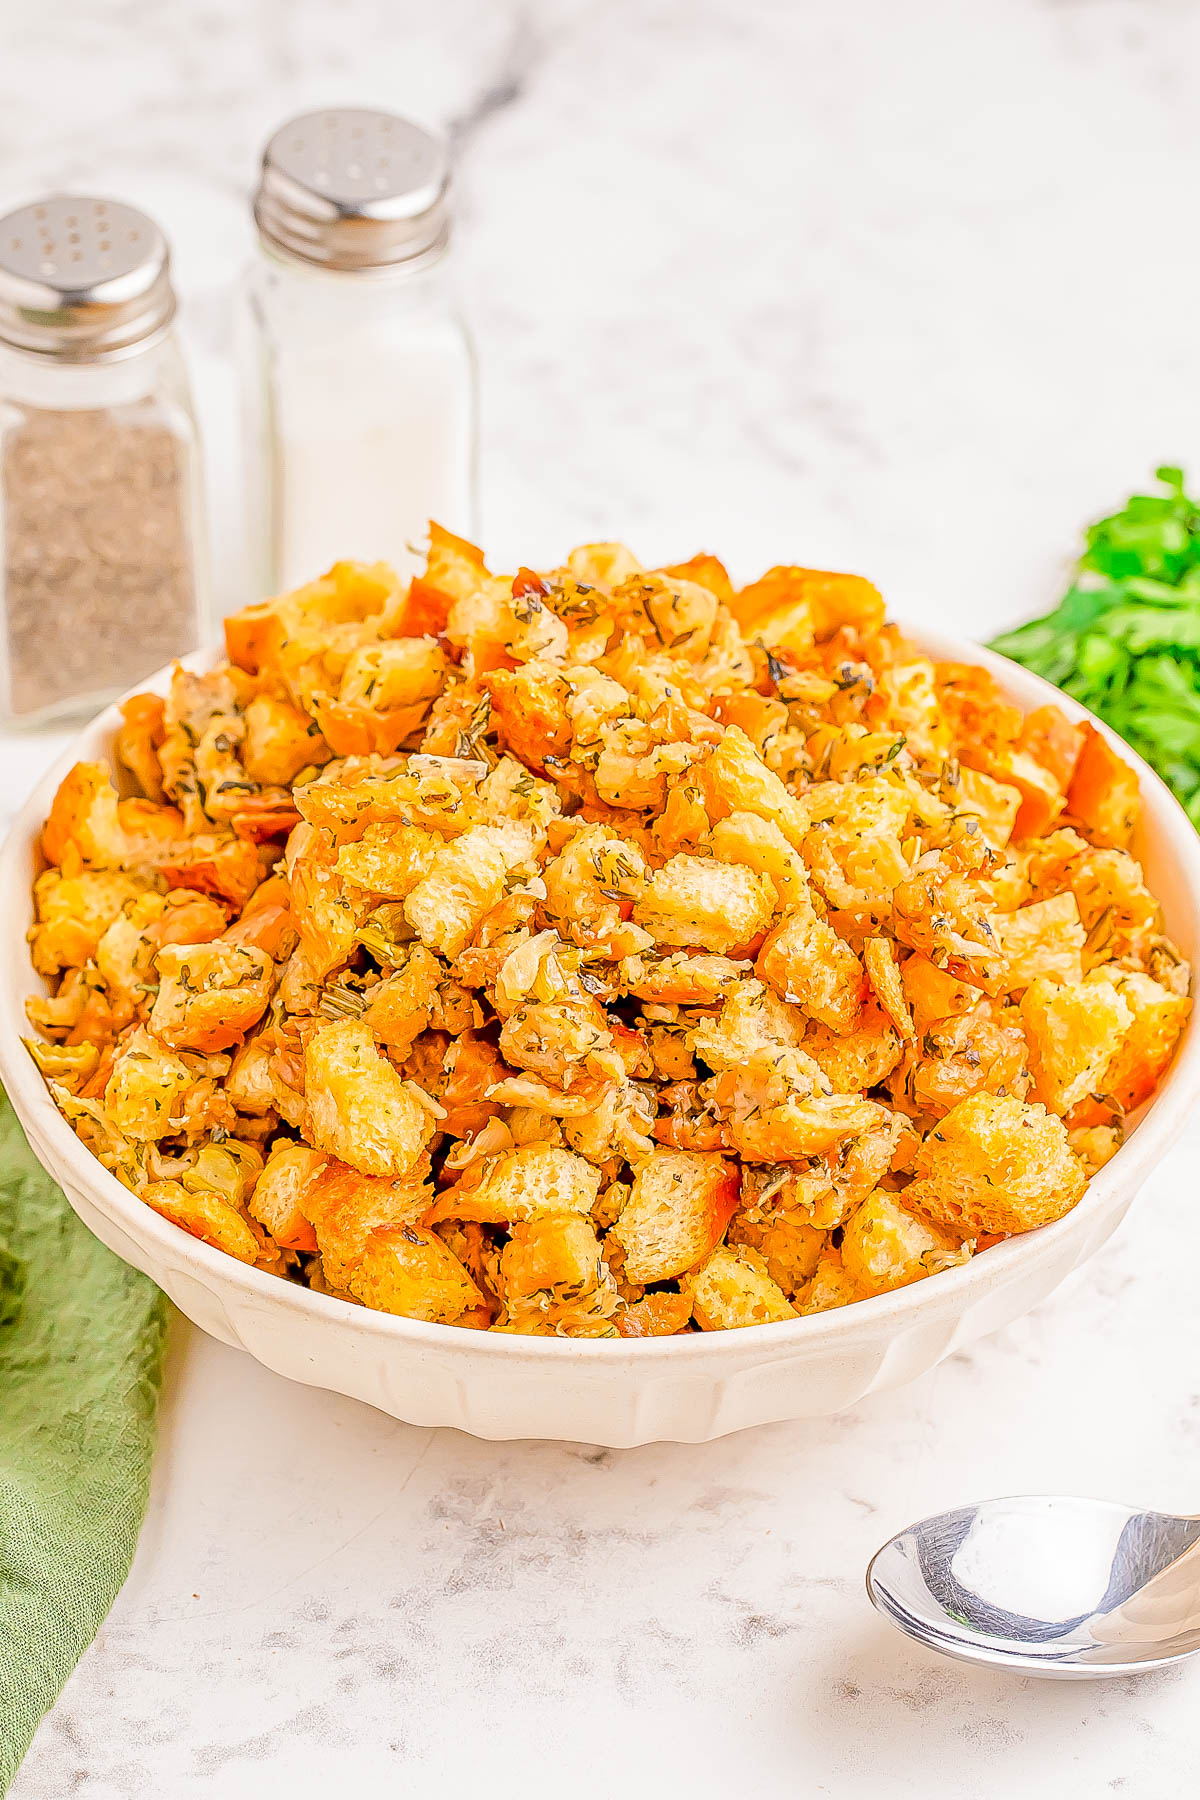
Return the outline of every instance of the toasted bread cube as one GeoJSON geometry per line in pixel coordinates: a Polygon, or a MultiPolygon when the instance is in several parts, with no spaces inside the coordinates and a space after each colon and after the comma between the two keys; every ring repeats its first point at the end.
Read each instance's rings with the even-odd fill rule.
{"type": "Polygon", "coordinates": [[[992,924],[1002,953],[1008,964],[1001,989],[1005,992],[1018,992],[1039,976],[1067,984],[1081,982],[1083,974],[1081,957],[1085,936],[1074,895],[1067,892],[1019,908],[1015,912],[995,914],[992,924]]]}
{"type": "Polygon", "coordinates": [[[645,875],[645,861],[636,843],[624,843],[619,834],[604,825],[584,825],[565,845],[561,853],[543,866],[542,877],[546,886],[545,914],[562,928],[578,924],[588,931],[609,923],[620,900],[634,898],[641,890],[645,875]]]}
{"type": "Polygon", "coordinates": [[[201,944],[167,944],[154,958],[161,981],[149,1021],[151,1031],[171,1047],[214,1052],[238,1043],[261,1017],[269,1001],[273,983],[273,960],[258,947],[214,941],[201,944]]]}
{"type": "Polygon", "coordinates": [[[1024,726],[1024,716],[1018,707],[1006,701],[994,676],[977,664],[941,663],[936,665],[942,708],[952,727],[955,739],[967,749],[1015,741],[1024,726]]]}
{"type": "Polygon", "coordinates": [[[317,1147],[363,1173],[380,1176],[404,1176],[412,1170],[437,1130],[435,1118],[414,1083],[404,1081],[379,1049],[369,1028],[360,1020],[343,1020],[320,1025],[310,1038],[305,1053],[305,1091],[312,1141],[317,1147]]]}
{"type": "Polygon", "coordinates": [[[985,1001],[971,1012],[938,1023],[923,1034],[919,1052],[906,1071],[906,1092],[921,1112],[940,1118],[962,1099],[982,1089],[1024,1097],[1031,1083],[1028,1068],[1029,1050],[1019,1012],[1014,1008],[1001,1009],[985,1001]]]}
{"type": "Polygon", "coordinates": [[[39,973],[50,976],[65,968],[80,968],[95,956],[98,944],[108,927],[119,917],[126,902],[137,898],[151,885],[148,878],[103,870],[82,870],[71,876],[64,876],[58,868],[45,869],[34,884],[38,923],[29,934],[33,964],[39,973]]]}
{"type": "Polygon", "coordinates": [[[327,1158],[304,1143],[281,1141],[274,1146],[249,1198],[248,1211],[282,1247],[311,1253],[317,1249],[317,1240],[306,1208],[307,1196],[327,1167],[327,1158]]]}
{"type": "Polygon", "coordinates": [[[740,1186],[736,1169],[717,1153],[657,1149],[638,1167],[630,1197],[610,1233],[625,1251],[624,1274],[629,1281],[642,1284],[670,1279],[694,1267],[720,1240],[737,1206],[740,1186]]]}
{"type": "Polygon", "coordinates": [[[578,546],[569,553],[566,566],[577,582],[589,586],[594,585],[607,590],[614,589],[642,570],[643,566],[628,547],[618,542],[602,542],[578,546]]]}
{"type": "Polygon", "coordinates": [[[362,1259],[372,1234],[383,1227],[401,1224],[424,1224],[433,1199],[429,1186],[418,1176],[369,1176],[339,1160],[321,1158],[321,1165],[303,1187],[303,1211],[313,1226],[326,1273],[335,1287],[347,1288],[350,1272],[362,1259]]]}
{"type": "Polygon", "coordinates": [[[329,750],[310,717],[291,703],[267,694],[258,694],[248,704],[244,712],[245,734],[241,759],[247,776],[252,780],[270,786],[289,786],[300,772],[308,767],[321,764],[328,758],[329,750]]]}
{"type": "Polygon", "coordinates": [[[84,970],[72,969],[65,973],[53,998],[43,994],[29,994],[24,1001],[25,1016],[32,1026],[54,1040],[63,1042],[81,1030],[91,1029],[98,1041],[111,1033],[112,1013],[105,996],[97,991],[84,970]]]}
{"type": "Polygon", "coordinates": [[[615,1073],[609,1053],[614,1040],[605,1024],[603,1011],[589,995],[580,998],[518,1006],[505,1020],[498,1044],[502,1056],[513,1068],[529,1070],[558,1083],[568,1079],[572,1069],[584,1064],[595,1073],[615,1073]]]}
{"type": "Polygon", "coordinates": [[[768,1273],[792,1302],[812,1276],[827,1242],[827,1233],[806,1220],[782,1211],[771,1216],[762,1224],[751,1223],[742,1212],[736,1215],[729,1228],[728,1240],[731,1244],[746,1245],[760,1254],[765,1261],[768,1273]]]}
{"type": "Polygon", "coordinates": [[[884,1106],[846,1094],[817,1095],[805,1099],[794,1095],[777,1104],[762,1106],[745,1118],[732,1120],[728,1128],[735,1148],[745,1160],[759,1162],[793,1161],[819,1155],[876,1129],[889,1116],[884,1106]]]}
{"type": "Polygon", "coordinates": [[[514,1224],[499,1261],[500,1294],[510,1312],[535,1302],[547,1307],[575,1301],[596,1290],[604,1274],[602,1248],[594,1226],[588,1217],[575,1212],[550,1215],[514,1224]]]}
{"type": "Polygon", "coordinates": [[[877,1294],[907,1285],[965,1259],[959,1241],[908,1211],[898,1196],[877,1188],[844,1223],[841,1251],[844,1271],[862,1295],[877,1294]]]}
{"type": "Polygon", "coordinates": [[[1014,829],[1021,806],[1021,793],[1016,787],[965,765],[959,771],[958,810],[978,817],[985,836],[992,845],[1001,848],[1007,845],[1014,829]]]}
{"type": "Polygon", "coordinates": [[[141,1026],[120,1041],[104,1093],[104,1103],[114,1126],[124,1136],[139,1142],[155,1142],[179,1128],[178,1119],[181,1100],[193,1084],[193,1075],[184,1062],[141,1026]]]}
{"type": "Polygon", "coordinates": [[[509,596],[501,608],[499,618],[499,634],[508,656],[519,664],[536,660],[549,663],[563,663],[569,647],[568,627],[536,590],[540,579],[534,575],[533,582],[523,592],[509,596]]]}
{"type": "Polygon", "coordinates": [[[605,1165],[613,1156],[634,1159],[646,1154],[652,1146],[648,1133],[653,1129],[657,1108],[655,1092],[632,1081],[604,1083],[592,1107],[580,1116],[563,1118],[562,1129],[567,1143],[597,1165],[605,1165]]]}
{"type": "Polygon", "coordinates": [[[858,1094],[878,1085],[898,1066],[904,1055],[904,1043],[883,1010],[872,1001],[863,1011],[857,1026],[848,1033],[841,1033],[815,1022],[809,1025],[802,1047],[818,1064],[838,1095],[858,1094]]]}
{"type": "Polygon", "coordinates": [[[1084,1167],[1089,1179],[1110,1161],[1122,1144],[1122,1132],[1116,1125],[1079,1126],[1068,1131],[1071,1147],[1084,1167]]]}
{"type": "MultiPolygon", "coordinates": [[[[227,923],[226,908],[210,897],[184,888],[174,888],[163,897],[161,911],[150,912],[147,903],[147,918],[155,920],[152,935],[155,946],[208,944],[222,937],[230,944],[251,944],[272,954],[269,942],[264,942],[258,934],[265,927],[279,939],[278,921],[286,911],[285,905],[265,899],[260,908],[257,892],[247,904],[240,918],[231,925],[227,923]]],[[[98,963],[103,953],[103,939],[97,953],[98,963]]],[[[126,907],[126,916],[136,912],[136,907],[126,907]]]]}
{"type": "Polygon", "coordinates": [[[672,1335],[682,1332],[692,1317],[692,1295],[687,1292],[660,1291],[656,1290],[626,1305],[615,1317],[619,1336],[635,1338],[672,1335]]]}
{"type": "Polygon", "coordinates": [[[126,902],[98,940],[94,956],[95,970],[103,984],[107,1004],[124,1019],[143,1008],[154,997],[155,979],[154,961],[159,944],[158,935],[166,923],[167,900],[157,892],[146,892],[126,902]]]}
{"type": "Polygon", "coordinates": [[[1014,835],[1019,839],[1042,836],[1051,830],[1064,808],[1064,794],[1054,776],[1029,752],[1015,745],[1007,745],[990,756],[988,766],[992,776],[1019,795],[1020,809],[1015,822],[1014,835]]]}
{"type": "Polygon", "coordinates": [[[827,1242],[823,1248],[811,1279],[797,1297],[796,1310],[800,1315],[805,1316],[842,1307],[862,1297],[852,1277],[844,1267],[841,1250],[827,1242]]]}
{"type": "Polygon", "coordinates": [[[339,562],[318,579],[288,593],[246,607],[225,619],[226,652],[231,662],[250,673],[294,669],[309,656],[317,656],[331,645],[379,634],[375,623],[358,632],[356,628],[375,618],[395,594],[396,576],[386,565],[339,562]]]}
{"type": "Polygon", "coordinates": [[[722,563],[710,553],[700,552],[684,563],[667,566],[658,572],[670,578],[679,578],[705,586],[722,604],[728,606],[733,599],[734,591],[728,574],[722,563]]]}
{"type": "Polygon", "coordinates": [[[723,996],[734,992],[743,979],[745,967],[723,956],[671,954],[656,964],[647,966],[636,956],[626,967],[625,989],[631,995],[652,1003],[671,1005],[713,1005],[723,996]]]}
{"type": "Polygon", "coordinates": [[[904,739],[893,730],[870,732],[860,726],[847,725],[840,727],[828,726],[824,728],[828,735],[828,755],[823,760],[833,782],[842,783],[873,770],[877,771],[891,764],[904,746],[904,739]]]}
{"type": "Polygon", "coordinates": [[[660,944],[726,953],[752,943],[769,925],[776,906],[776,889],[766,877],[747,868],[680,853],[649,877],[642,895],[634,904],[633,919],[660,944]]]}
{"type": "MultiPolygon", "coordinates": [[[[215,834],[204,834],[191,838],[181,834],[174,845],[156,847],[143,841],[142,849],[131,852],[136,857],[141,856],[149,865],[158,869],[164,882],[171,889],[184,888],[215,896],[219,902],[227,903],[235,910],[244,907],[262,880],[263,854],[254,841],[238,837],[225,838],[215,834]]],[[[149,804],[131,800],[120,803],[123,808],[149,804]]],[[[141,823],[130,820],[130,834],[141,829],[141,823]]],[[[159,809],[169,824],[172,808],[159,809]]],[[[294,822],[290,806],[285,809],[289,823],[294,822]]]]}
{"type": "Polygon", "coordinates": [[[346,663],[338,693],[339,701],[351,705],[365,705],[378,712],[388,712],[430,701],[441,691],[450,665],[434,638],[409,636],[367,644],[352,652],[346,663]]]}
{"type": "Polygon", "coordinates": [[[432,952],[418,944],[412,947],[403,964],[370,992],[369,1002],[363,1014],[363,1022],[379,1041],[402,1057],[407,1056],[419,1034],[426,1028],[437,1000],[441,968],[432,952]]]}
{"type": "Polygon", "coordinates": [[[737,726],[730,725],[706,762],[701,765],[702,784],[707,814],[716,821],[735,813],[748,813],[776,824],[787,842],[799,851],[811,824],[806,806],[788,790],[778,776],[765,765],[748,736],[737,726]]]}
{"type": "Polygon", "coordinates": [[[735,595],[731,607],[748,640],[767,634],[765,641],[806,649],[815,637],[822,640],[845,625],[867,633],[878,628],[884,620],[884,603],[878,591],[867,579],[854,575],[782,565],[769,569],[764,576],[735,595]]]}
{"type": "Polygon", "coordinates": [[[1109,918],[1087,947],[1095,960],[1113,954],[1114,935],[1154,925],[1160,918],[1160,904],[1145,885],[1141,866],[1126,850],[1085,848],[1084,853],[1071,860],[1066,876],[1079,908],[1081,921],[1089,934],[1107,911],[1109,918]]]}
{"type": "Polygon", "coordinates": [[[640,597],[661,641],[693,661],[699,660],[708,648],[717,616],[717,598],[709,587],[684,578],[667,579],[661,572],[649,572],[639,582],[640,597]]]}
{"type": "Polygon", "coordinates": [[[660,858],[665,859],[679,851],[692,851],[704,840],[709,829],[709,818],[702,802],[701,791],[696,784],[685,781],[680,784],[668,784],[665,807],[650,827],[654,846],[660,858]]]}
{"type": "Polygon", "coordinates": [[[399,901],[405,899],[432,870],[444,842],[437,834],[416,827],[377,822],[368,826],[359,840],[342,846],[336,855],[335,872],[338,878],[383,898],[399,901]]]}
{"type": "Polygon", "coordinates": [[[133,776],[142,795],[155,802],[163,802],[162,769],[158,754],[165,735],[164,721],[165,701],[160,695],[141,693],[119,704],[123,722],[114,739],[115,761],[133,776]]]}
{"type": "Polygon", "coordinates": [[[304,820],[329,832],[332,844],[340,845],[362,837],[370,824],[401,824],[433,830],[443,837],[455,837],[462,831],[474,808],[481,764],[476,759],[413,754],[398,767],[395,760],[376,754],[353,754],[334,764],[309,783],[293,790],[293,804],[304,820]]]}
{"type": "Polygon", "coordinates": [[[281,983],[281,997],[286,1011],[310,1012],[317,1004],[321,987],[328,976],[347,962],[356,950],[358,930],[369,901],[353,902],[331,868],[306,855],[297,855],[290,869],[291,914],[300,940],[284,971],[281,983]]]}
{"type": "Polygon", "coordinates": [[[359,1262],[346,1273],[345,1289],[367,1307],[426,1322],[451,1324],[482,1303],[484,1297],[463,1264],[435,1233],[410,1221],[381,1226],[372,1232],[359,1262]]]}
{"type": "Polygon", "coordinates": [[[140,1198],[155,1211],[197,1238],[249,1265],[253,1265],[260,1259],[264,1246],[254,1227],[233,1205],[216,1193],[208,1190],[190,1191],[177,1181],[163,1181],[149,1184],[140,1190],[140,1198]]]}
{"type": "Polygon", "coordinates": [[[1118,993],[1132,1013],[1131,1024],[1107,1069],[1104,1090],[1125,1113],[1133,1110],[1149,1097],[1170,1062],[1180,1034],[1193,1006],[1190,998],[1176,994],[1141,972],[1104,970],[1105,978],[1115,982],[1118,993]]]}
{"type": "Polygon", "coordinates": [[[444,845],[436,854],[428,874],[416,884],[404,902],[405,917],[425,945],[452,960],[460,954],[474,934],[483,918],[504,896],[507,873],[529,853],[529,843],[515,844],[511,833],[499,827],[481,826],[444,845]]]}
{"type": "Polygon", "coordinates": [[[736,725],[750,740],[760,757],[764,756],[765,747],[776,738],[780,732],[788,729],[788,711],[783,701],[764,696],[749,688],[721,697],[718,708],[719,718],[724,725],[736,725]]]}
{"type": "MultiPolygon", "coordinates": [[[[1027,716],[1018,746],[1029,754],[1049,773],[1061,795],[1067,792],[1083,747],[1085,732],[1084,727],[1069,720],[1058,706],[1048,705],[1036,709],[1027,716]]],[[[1028,828],[1026,821],[1018,820],[1020,835],[1034,835],[1028,828]]]]}
{"type": "MultiPolygon", "coordinates": [[[[850,801],[839,816],[820,820],[805,842],[805,852],[814,885],[831,907],[874,915],[886,912],[896,888],[906,881],[910,872],[899,832],[889,828],[884,815],[888,809],[899,815],[901,831],[908,814],[902,795],[897,794],[895,807],[872,806],[856,819],[850,801]]],[[[866,782],[821,784],[855,797],[866,788],[866,782]]]]}
{"type": "Polygon", "coordinates": [[[452,1323],[480,1303],[483,1295],[452,1250],[423,1222],[431,1200],[430,1190],[420,1179],[371,1177],[341,1163],[331,1162],[304,1191],[302,1203],[315,1229],[324,1275],[333,1288],[349,1294],[370,1308],[431,1322],[452,1323]]]}
{"type": "Polygon", "coordinates": [[[572,693],[559,664],[533,659],[514,671],[497,670],[487,676],[485,684],[491,698],[491,718],[501,746],[537,774],[546,774],[548,758],[565,757],[571,747],[573,731],[568,705],[572,693]]]}
{"type": "Polygon", "coordinates": [[[780,908],[785,911],[806,904],[809,894],[807,868],[801,855],[789,842],[775,822],[748,812],[736,812],[717,822],[708,836],[714,858],[720,862],[742,865],[768,877],[777,891],[780,908]]]}
{"type": "Polygon", "coordinates": [[[904,1192],[904,1204],[938,1226],[964,1236],[1026,1231],[1064,1216],[1076,1203],[1087,1185],[1084,1170],[1070,1148],[1064,1124],[1041,1105],[979,1091],[956,1105],[921,1144],[915,1160],[916,1178],[904,1192]]]}
{"type": "Polygon", "coordinates": [[[1084,726],[1085,737],[1067,792],[1067,803],[1071,815],[1080,822],[1091,841],[1104,847],[1127,848],[1140,813],[1140,792],[1137,776],[1109,745],[1104,735],[1089,724],[1084,726]]]}
{"type": "Polygon", "coordinates": [[[919,952],[908,957],[901,969],[901,981],[905,997],[911,1010],[915,1032],[919,1038],[933,1025],[969,1010],[979,1003],[980,989],[949,974],[919,952]]]}
{"type": "MultiPolygon", "coordinates": [[[[1021,887],[1020,905],[1031,899],[1044,898],[1070,886],[1075,893],[1085,927],[1091,923],[1076,885],[1075,875],[1082,859],[1096,853],[1086,840],[1071,826],[1060,825],[1044,837],[1025,844],[1019,853],[1014,854],[1009,866],[1012,878],[1021,887]]],[[[1005,912],[1013,907],[1000,907],[1005,912]]]]}
{"type": "Polygon", "coordinates": [[[776,569],[732,597],[730,606],[746,638],[774,648],[793,652],[802,656],[811,651],[815,638],[813,610],[802,586],[791,578],[800,571],[776,569]]]}
{"type": "Polygon", "coordinates": [[[128,840],[118,814],[118,796],[106,763],[76,763],[58,786],[42,835],[41,848],[50,865],[60,866],[70,853],[86,868],[107,869],[120,868],[128,850],[128,840]]]}
{"type": "Polygon", "coordinates": [[[563,1212],[589,1213],[599,1192],[601,1173],[582,1156],[550,1143],[536,1142],[487,1158],[477,1182],[460,1184],[440,1195],[430,1218],[467,1220],[487,1224],[511,1225],[563,1212]]]}
{"type": "Polygon", "coordinates": [[[1085,1096],[1107,1090],[1106,1071],[1133,1022],[1133,1014],[1116,989],[1101,977],[1090,976],[1081,983],[1063,986],[1038,976],[1022,995],[1020,1010],[1031,1052],[1030,1061],[1037,1097],[1050,1111],[1064,1117],[1085,1096]]]}
{"type": "Polygon", "coordinates": [[[438,634],[445,629],[450,609],[456,602],[467,600],[492,582],[481,550],[432,521],[429,530],[429,547],[426,569],[413,579],[399,610],[395,626],[396,636],[438,634]]]}
{"type": "Polygon", "coordinates": [[[809,1016],[839,1032],[850,1032],[858,1021],[866,982],[863,967],[851,949],[825,920],[809,906],[791,913],[773,930],[762,947],[756,965],[758,974],[771,984],[784,1000],[799,1006],[809,1016]]]}
{"type": "Polygon", "coordinates": [[[769,1274],[765,1260],[756,1252],[745,1245],[734,1248],[723,1246],[715,1250],[688,1283],[692,1297],[694,1318],[703,1330],[736,1329],[795,1318],[796,1313],[782,1290],[769,1274]]]}
{"type": "Polygon", "coordinates": [[[777,1044],[798,1049],[805,1034],[805,1020],[801,1014],[761,982],[746,980],[723,1003],[718,1018],[701,1020],[694,1032],[692,1042],[695,1053],[714,1071],[739,1067],[756,1049],[777,1044]]]}
{"type": "Polygon", "coordinates": [[[451,1323],[482,1302],[482,1293],[453,1251],[423,1222],[430,1203],[430,1190],[419,1180],[370,1177],[333,1162],[305,1192],[304,1203],[315,1229],[325,1275],[333,1287],[345,1291],[369,1307],[430,1322],[451,1323]]]}
{"type": "Polygon", "coordinates": [[[503,577],[490,577],[472,592],[455,599],[449,610],[443,635],[449,643],[466,651],[479,671],[495,668],[504,659],[506,643],[506,622],[509,616],[512,597],[512,581],[503,577]]]}
{"type": "MultiPolygon", "coordinates": [[[[517,821],[541,830],[561,818],[561,800],[552,782],[536,778],[519,761],[505,754],[479,784],[476,794],[482,824],[505,824],[517,821]]],[[[625,692],[615,682],[609,685],[619,691],[626,706],[625,692]]],[[[625,847],[619,833],[615,834],[618,845],[625,847]]],[[[596,683],[606,683],[606,678],[596,675],[596,683]]]]}

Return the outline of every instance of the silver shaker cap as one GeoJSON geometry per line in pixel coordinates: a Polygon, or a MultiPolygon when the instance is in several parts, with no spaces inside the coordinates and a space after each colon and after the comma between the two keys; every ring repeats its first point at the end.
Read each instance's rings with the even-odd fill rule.
{"type": "Polygon", "coordinates": [[[450,167],[448,149],[441,139],[396,115],[367,109],[337,108],[301,115],[278,130],[266,145],[253,212],[264,242],[306,262],[332,270],[380,271],[440,255],[448,238],[450,167]]]}
{"type": "Polygon", "coordinates": [[[165,329],[175,313],[175,298],[170,279],[168,246],[162,232],[144,213],[124,203],[93,197],[55,195],[15,210],[0,219],[0,339],[16,348],[68,361],[91,361],[119,356],[145,344],[165,329]]]}

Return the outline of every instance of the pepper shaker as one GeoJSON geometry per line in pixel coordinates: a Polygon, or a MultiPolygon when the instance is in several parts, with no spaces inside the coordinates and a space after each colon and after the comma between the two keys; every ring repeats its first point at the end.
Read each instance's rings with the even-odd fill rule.
{"type": "Polygon", "coordinates": [[[315,578],[338,559],[389,562],[403,574],[424,565],[418,546],[431,520],[468,537],[476,532],[476,382],[473,352],[447,280],[450,166],[441,140],[396,115],[360,109],[332,109],[297,117],[277,131],[266,146],[254,208],[260,251],[247,279],[241,339],[248,440],[255,465],[249,491],[254,588],[273,593],[315,578]]]}
{"type": "Polygon", "coordinates": [[[186,374],[172,327],[175,307],[166,242],[154,222],[135,208],[112,200],[57,195],[0,218],[0,714],[10,723],[32,725],[92,712],[201,639],[203,601],[199,448],[186,374]]]}

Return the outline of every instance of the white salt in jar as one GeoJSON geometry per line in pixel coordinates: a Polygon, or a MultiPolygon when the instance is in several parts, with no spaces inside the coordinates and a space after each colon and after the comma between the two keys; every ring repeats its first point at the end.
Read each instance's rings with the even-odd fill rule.
{"type": "Polygon", "coordinates": [[[447,280],[449,162],[442,142],[402,119],[372,110],[334,109],[299,117],[278,131],[266,147],[255,207],[261,249],[248,281],[241,340],[251,472],[248,499],[254,587],[277,593],[317,577],[337,559],[384,560],[406,575],[424,564],[421,547],[430,519],[468,538],[476,532],[476,384],[473,352],[447,280]]]}

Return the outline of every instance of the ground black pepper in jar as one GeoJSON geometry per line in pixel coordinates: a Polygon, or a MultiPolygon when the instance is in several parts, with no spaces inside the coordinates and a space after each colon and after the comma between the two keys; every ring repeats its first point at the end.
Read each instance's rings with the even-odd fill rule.
{"type": "Polygon", "coordinates": [[[0,219],[0,709],[11,723],[34,723],[92,711],[172,657],[195,647],[201,636],[198,443],[183,366],[170,326],[174,310],[165,241],[146,216],[118,203],[58,197],[0,219]]]}

